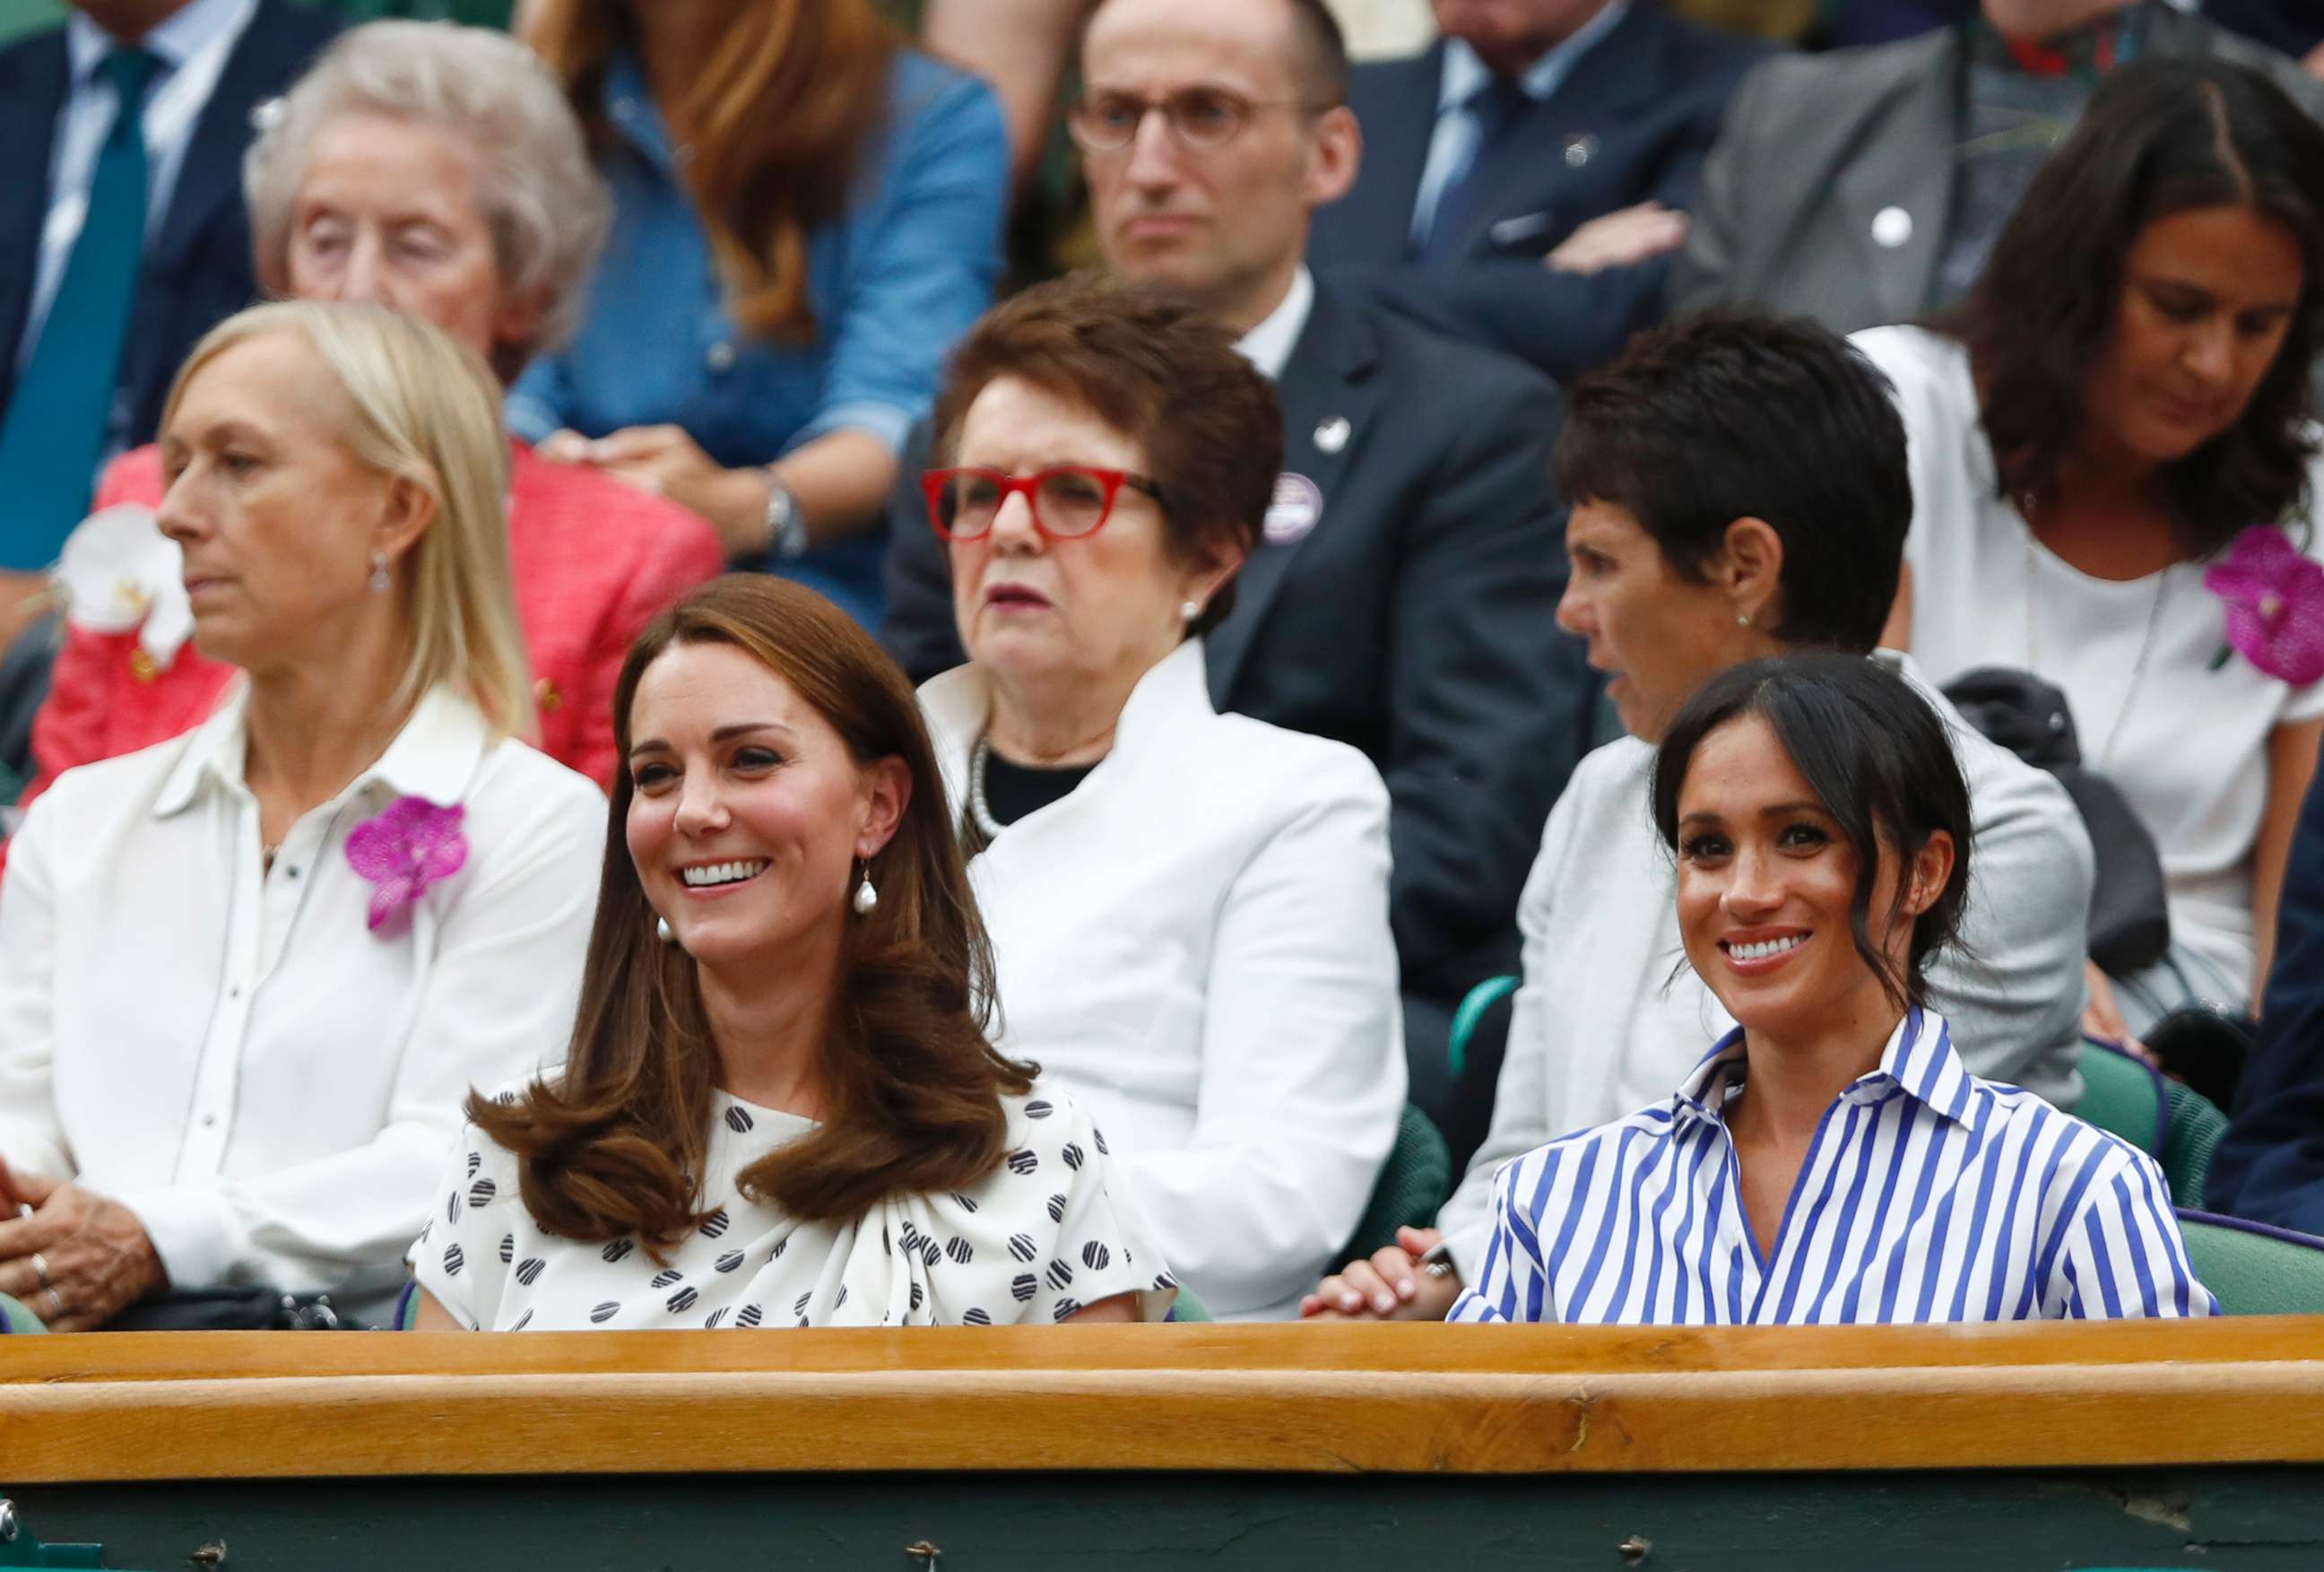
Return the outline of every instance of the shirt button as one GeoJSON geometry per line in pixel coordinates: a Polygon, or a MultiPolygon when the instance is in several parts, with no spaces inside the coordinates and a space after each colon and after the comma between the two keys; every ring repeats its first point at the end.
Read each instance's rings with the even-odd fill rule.
{"type": "Polygon", "coordinates": [[[217,1121],[217,1115],[213,1114],[206,1114],[203,1117],[202,1122],[205,1127],[214,1127],[217,1121]]]}
{"type": "Polygon", "coordinates": [[[636,115],[636,102],[632,97],[621,96],[614,100],[612,109],[614,118],[625,124],[631,121],[636,115]]]}
{"type": "Polygon", "coordinates": [[[731,342],[723,340],[711,346],[706,356],[706,362],[710,371],[715,374],[724,374],[732,368],[736,359],[736,350],[731,342]]]}

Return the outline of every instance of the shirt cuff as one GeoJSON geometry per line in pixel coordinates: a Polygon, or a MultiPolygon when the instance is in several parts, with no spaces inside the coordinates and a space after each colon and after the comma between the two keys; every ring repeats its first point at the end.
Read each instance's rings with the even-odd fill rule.
{"type": "Polygon", "coordinates": [[[869,433],[881,443],[892,458],[899,453],[918,414],[895,405],[873,401],[854,401],[827,408],[793,437],[786,448],[786,453],[794,452],[807,443],[840,430],[859,430],[869,433]]]}
{"type": "Polygon", "coordinates": [[[189,1291],[210,1288],[226,1281],[239,1256],[235,1220],[228,1202],[219,1193],[184,1187],[171,1187],[120,1195],[117,1199],[138,1217],[159,1256],[172,1289],[189,1291]]]}
{"type": "Polygon", "coordinates": [[[504,422],[511,434],[536,447],[559,429],[561,424],[555,411],[546,405],[533,399],[519,395],[507,397],[504,406],[504,422]]]}

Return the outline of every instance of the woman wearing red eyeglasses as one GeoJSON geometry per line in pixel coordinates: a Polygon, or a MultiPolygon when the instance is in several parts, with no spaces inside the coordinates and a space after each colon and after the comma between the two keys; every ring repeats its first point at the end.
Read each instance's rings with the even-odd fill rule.
{"type": "Polygon", "coordinates": [[[920,689],[996,952],[1002,1051],[1035,1060],[1075,1093],[1106,1133],[1125,1193],[1179,1280],[1220,1318],[1289,1317],[1314,1272],[1348,1242],[1393,1141],[1406,1091],[1395,951],[1388,924],[1388,795],[1374,768],[1355,748],[1213,710],[1206,689],[1202,634],[1227,614],[1277,485],[1282,430],[1272,388],[1218,328],[1157,297],[1081,277],[1032,289],[985,316],[957,350],[935,421],[945,467],[924,476],[933,528],[946,541],[966,664],[920,689]]]}

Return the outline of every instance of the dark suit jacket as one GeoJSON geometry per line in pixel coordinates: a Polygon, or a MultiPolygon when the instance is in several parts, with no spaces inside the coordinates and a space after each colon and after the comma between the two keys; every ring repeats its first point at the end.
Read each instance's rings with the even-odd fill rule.
{"type": "MultiPolygon", "coordinates": [[[[1744,301],[1816,319],[1838,332],[1920,319],[1926,314],[1950,215],[1964,110],[1961,99],[1962,33],[1950,27],[1898,43],[1773,59],[1753,72],[1735,96],[1705,172],[1686,247],[1670,282],[1674,310],[1744,301]],[[1874,237],[1875,217],[1894,208],[1911,219],[1903,245],[1885,245],[1874,237]]],[[[2141,0],[2147,11],[2146,51],[2160,58],[2216,58],[2260,69],[2314,113],[2324,113],[2324,87],[2287,58],[2155,0],[2141,0]]]]}
{"type": "Polygon", "coordinates": [[[2258,1042],[2238,1085],[2228,1131],[2214,1154],[2207,1182],[2207,1203],[2214,1211],[2324,1235],[2324,776],[2305,799],[2292,849],[2279,912],[2276,948],[2264,1000],[2258,1042]]]}
{"type": "MultiPolygon", "coordinates": [[[[1547,466],[1559,411],[1553,387],[1516,362],[1448,340],[1319,285],[1312,315],[1279,379],[1287,469],[1313,481],[1324,498],[1319,523],[1295,543],[1261,543],[1241,571],[1234,608],[1206,638],[1210,689],[1216,707],[1355,745],[1380,768],[1392,797],[1393,914],[1406,991],[1447,1000],[1516,962],[1515,906],[1549,809],[1582,748],[1594,690],[1579,643],[1555,629],[1553,611],[1563,587],[1563,506],[1554,495],[1547,466]],[[1317,444],[1318,429],[1340,419],[1350,430],[1336,452],[1317,444]]],[[[961,662],[945,557],[927,522],[917,479],[927,452],[925,428],[908,449],[891,508],[885,643],[918,682],[961,662]]]]}
{"type": "Polygon", "coordinates": [[[1408,59],[1363,65],[1355,71],[1350,98],[1364,131],[1364,157],[1357,182],[1344,199],[1317,213],[1309,247],[1311,265],[1445,330],[1521,356],[1563,382],[1609,356],[1655,315],[1667,265],[1662,262],[1582,275],[1550,272],[1541,260],[1584,221],[1654,198],[1680,210],[1692,205],[1729,96],[1769,46],[1675,19],[1649,0],[1634,0],[1630,12],[1586,53],[1554,95],[1531,107],[1486,153],[1479,174],[1487,196],[1468,208],[1455,257],[1423,264],[1409,258],[1410,221],[1437,117],[1443,45],[1408,59]]]}
{"type": "MultiPolygon", "coordinates": [[[[340,26],[336,17],[281,0],[263,0],[226,61],[209,101],[198,117],[163,220],[149,241],[124,349],[119,384],[134,411],[128,439],[134,445],[152,440],[170,382],[203,332],[254,299],[251,235],[241,188],[241,163],[255,106],[284,90],[340,26]]],[[[19,352],[37,270],[39,238],[50,199],[48,186],[55,130],[69,82],[63,31],[51,30],[0,51],[0,415],[14,394],[19,352]]]]}

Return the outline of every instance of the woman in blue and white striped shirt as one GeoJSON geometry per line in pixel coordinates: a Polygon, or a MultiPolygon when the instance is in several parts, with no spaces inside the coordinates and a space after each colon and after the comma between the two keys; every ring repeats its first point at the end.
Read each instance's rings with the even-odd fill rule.
{"type": "Polygon", "coordinates": [[[1967,891],[1970,820],[1967,790],[1938,717],[1898,678],[1853,655],[1808,655],[1751,662],[1715,679],[1685,705],[1665,735],[1654,769],[1653,816],[1677,864],[1677,911],[1686,959],[1738,1022],[1667,1103],[1543,1147],[1505,1166],[1496,1180],[1494,1232],[1478,1282],[1452,1308],[1453,1321],[1783,1324],[2210,1315],[2218,1306],[2190,1268],[2162,1174],[2145,1154],[2019,1089],[1975,1078],[1960,1064],[1943,1019],[1923,1009],[1924,965],[1952,939],[1967,891]]]}

